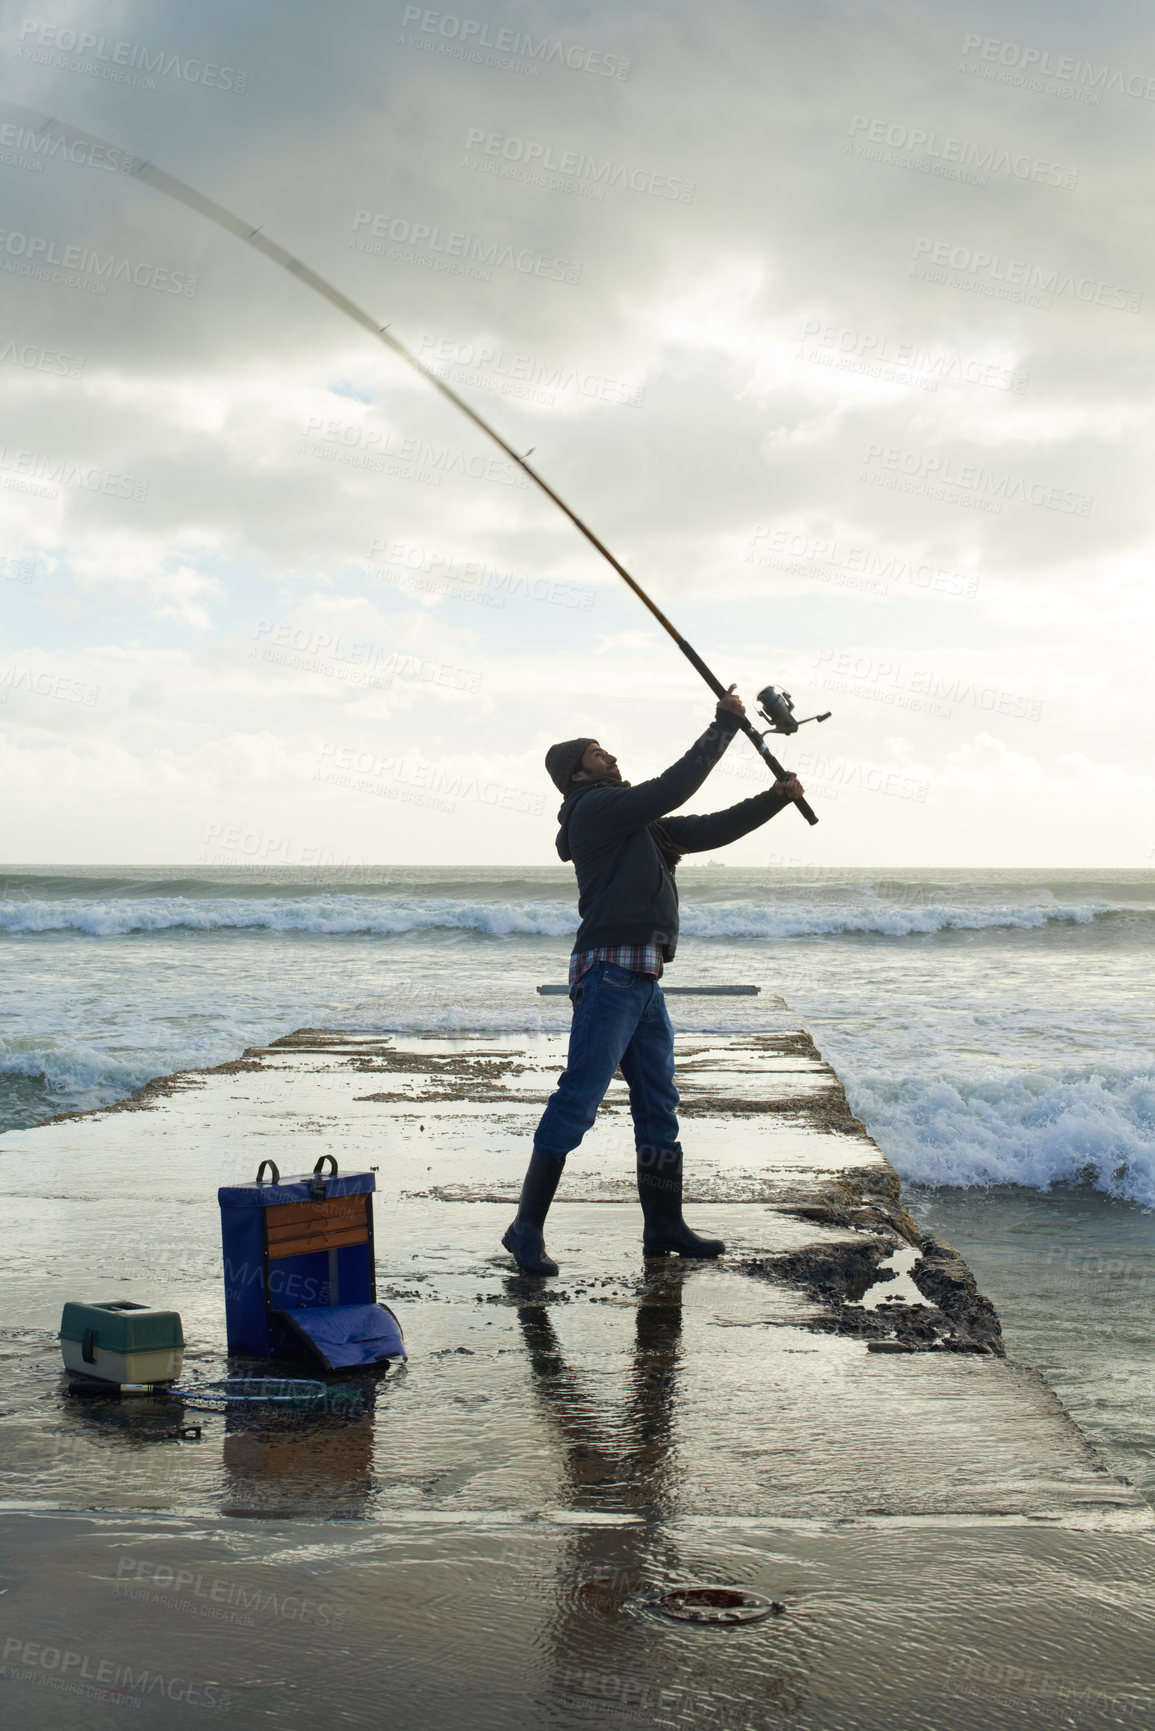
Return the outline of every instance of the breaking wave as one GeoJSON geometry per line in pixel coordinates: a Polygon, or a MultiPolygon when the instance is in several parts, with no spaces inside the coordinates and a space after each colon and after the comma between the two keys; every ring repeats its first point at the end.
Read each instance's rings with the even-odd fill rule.
{"type": "Polygon", "coordinates": [[[848,1090],[853,1104],[906,1182],[935,1186],[969,1187],[1013,1184],[1043,1191],[1060,1184],[1087,1184],[1115,1198],[1155,1208],[1155,1070],[1116,1069],[1103,1063],[1046,1070],[1027,1068],[974,1075],[907,1075],[901,1082],[876,1072],[853,1082],[848,1090]]]}
{"type": "MultiPolygon", "coordinates": [[[[296,898],[223,897],[199,900],[182,896],[0,900],[0,931],[15,935],[72,932],[100,938],[178,930],[214,932],[262,930],[287,934],[391,936],[443,929],[494,937],[535,935],[554,938],[571,936],[578,922],[574,903],[557,900],[489,900],[328,894],[296,898]]],[[[1087,925],[1097,920],[1151,913],[1152,909],[1120,909],[1109,902],[1058,902],[1045,894],[973,906],[943,901],[898,901],[862,892],[840,901],[826,893],[813,899],[781,895],[762,901],[686,902],[682,910],[682,930],[688,936],[728,939],[776,939],[862,933],[895,936],[927,935],[949,930],[1036,929],[1052,924],[1087,925]]]]}

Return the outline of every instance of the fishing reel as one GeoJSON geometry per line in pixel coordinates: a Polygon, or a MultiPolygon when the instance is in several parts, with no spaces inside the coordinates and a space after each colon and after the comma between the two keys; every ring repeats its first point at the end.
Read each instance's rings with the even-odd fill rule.
{"type": "Polygon", "coordinates": [[[771,725],[762,732],[788,735],[795,733],[801,725],[808,721],[824,722],[832,712],[826,712],[798,720],[793,715],[794,704],[790,694],[772,686],[768,686],[757,694],[759,712],[771,725]]]}

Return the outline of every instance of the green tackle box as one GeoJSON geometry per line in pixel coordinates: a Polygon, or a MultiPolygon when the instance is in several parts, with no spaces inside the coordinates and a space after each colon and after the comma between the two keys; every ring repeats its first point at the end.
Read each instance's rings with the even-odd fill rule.
{"type": "Polygon", "coordinates": [[[65,1303],[59,1334],[65,1368],[77,1374],[116,1384],[155,1383],[178,1380],[182,1369],[184,1340],[180,1315],[175,1311],[150,1308],[127,1300],[65,1303]]]}

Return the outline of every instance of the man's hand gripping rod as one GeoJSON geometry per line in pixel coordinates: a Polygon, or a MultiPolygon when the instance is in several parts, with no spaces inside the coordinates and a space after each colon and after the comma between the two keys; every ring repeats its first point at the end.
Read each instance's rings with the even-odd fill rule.
{"type": "MultiPolygon", "coordinates": [[[[254,226],[151,163],[97,136],[70,126],[54,118],[6,101],[0,101],[0,111],[37,133],[53,134],[67,141],[97,145],[114,153],[113,159],[124,170],[195,211],[263,255],[340,310],[411,366],[490,438],[550,498],[638,596],[719,698],[728,694],[722,684],[601,541],[529,465],[464,399],[343,293],[254,226]]],[[[739,726],[778,779],[788,776],[748,719],[743,716],[739,726]]],[[[810,824],[819,821],[804,798],[794,802],[810,824]]]]}

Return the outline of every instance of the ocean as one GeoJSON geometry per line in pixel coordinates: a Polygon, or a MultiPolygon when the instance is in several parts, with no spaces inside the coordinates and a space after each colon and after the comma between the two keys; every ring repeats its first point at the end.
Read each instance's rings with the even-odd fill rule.
{"type": "MultiPolygon", "coordinates": [[[[764,998],[672,998],[675,1026],[701,1032],[757,1028],[765,995],[778,994],[797,1012],[843,1080],[853,1108],[900,1173],[914,1215],[960,1248],[1000,1312],[1010,1352],[1042,1369],[1111,1466],[1155,1494],[1155,1008],[1155,872],[738,868],[681,866],[682,938],[667,984],[757,983],[764,998]]],[[[15,867],[0,872],[0,1132],[120,1098],[160,1073],[225,1061],[302,1025],[506,1033],[564,1026],[566,1002],[537,997],[537,984],[563,981],[577,915],[571,870],[353,867],[333,872],[209,864],[185,867],[15,867]]]]}

